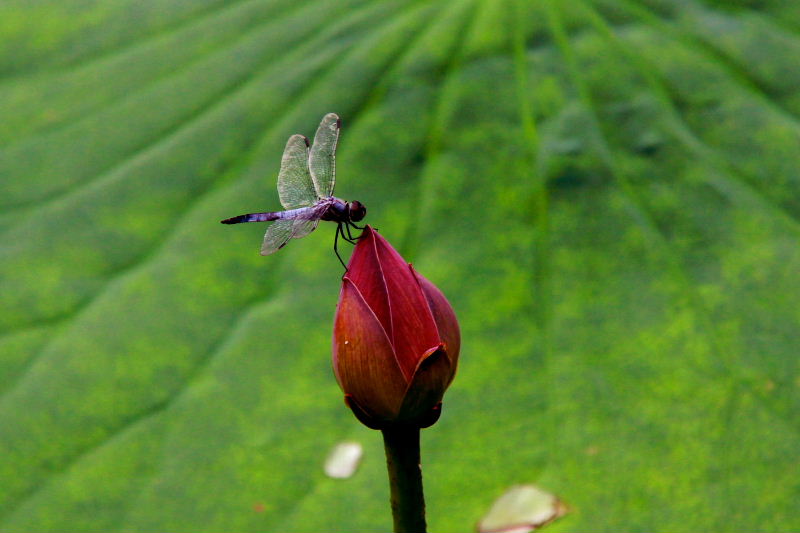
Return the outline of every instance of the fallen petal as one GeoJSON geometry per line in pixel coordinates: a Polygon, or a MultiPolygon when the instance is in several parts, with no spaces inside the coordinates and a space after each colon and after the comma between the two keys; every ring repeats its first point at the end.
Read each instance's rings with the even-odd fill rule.
{"type": "Polygon", "coordinates": [[[479,523],[477,528],[480,533],[526,533],[537,529],[566,514],[567,510],[565,505],[553,495],[540,489],[533,485],[518,485],[512,487],[496,500],[488,512],[479,523]]]}
{"type": "Polygon", "coordinates": [[[360,443],[354,442],[341,442],[334,447],[325,462],[324,469],[326,475],[332,478],[343,479],[351,477],[357,469],[363,455],[363,449],[360,443]]]}

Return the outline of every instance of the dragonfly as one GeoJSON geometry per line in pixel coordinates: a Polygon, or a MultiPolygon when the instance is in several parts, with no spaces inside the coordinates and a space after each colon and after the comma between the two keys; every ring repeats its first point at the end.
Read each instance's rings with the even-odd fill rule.
{"type": "Polygon", "coordinates": [[[340,118],[333,112],[324,116],[316,132],[313,144],[303,135],[297,134],[290,136],[283,153],[277,184],[279,198],[284,210],[280,211],[244,214],[222,220],[222,224],[273,221],[266,231],[261,249],[261,255],[269,255],[281,249],[292,239],[302,238],[315,230],[320,220],[338,223],[333,248],[339,261],[347,268],[337,249],[339,236],[352,244],[356,242],[351,229],[363,230],[361,226],[355,225],[366,216],[366,207],[358,201],[349,202],[333,196],[335,184],[335,156],[341,124],[340,118]]]}

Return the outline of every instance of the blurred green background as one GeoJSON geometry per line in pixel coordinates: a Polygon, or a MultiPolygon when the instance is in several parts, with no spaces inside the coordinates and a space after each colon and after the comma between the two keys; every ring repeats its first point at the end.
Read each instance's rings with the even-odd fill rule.
{"type": "Polygon", "coordinates": [[[461,365],[438,424],[423,432],[423,458],[430,529],[439,532],[467,532],[511,483],[533,482],[563,498],[572,511],[549,531],[800,531],[800,370],[798,362],[800,305],[800,3],[781,0],[467,0],[406,2],[385,0],[5,0],[0,12],[0,531],[23,531],[389,531],[391,524],[380,434],[361,427],[344,406],[330,367],[330,336],[342,270],[331,250],[334,228],[329,224],[266,259],[258,253],[265,225],[222,226],[220,218],[279,207],[275,179],[285,141],[293,133],[312,135],[323,113],[336,112],[344,119],[338,159],[338,196],[366,203],[372,224],[449,297],[463,326],[461,365]],[[325,478],[321,465],[331,446],[344,439],[361,440],[367,452],[359,473],[345,481],[325,478]]]}

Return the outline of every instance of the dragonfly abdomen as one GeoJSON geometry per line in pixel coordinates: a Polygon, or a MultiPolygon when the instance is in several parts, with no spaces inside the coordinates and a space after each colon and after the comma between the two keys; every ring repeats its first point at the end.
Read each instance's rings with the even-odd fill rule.
{"type": "Polygon", "coordinates": [[[224,224],[234,224],[248,222],[254,222],[273,221],[282,218],[280,212],[267,212],[265,213],[254,213],[235,216],[221,221],[224,224]]]}
{"type": "Polygon", "coordinates": [[[318,215],[315,206],[306,207],[282,211],[274,212],[254,213],[241,215],[220,221],[224,224],[233,224],[247,222],[258,222],[271,221],[283,219],[298,220],[310,220],[319,219],[322,215],[318,215]]]}

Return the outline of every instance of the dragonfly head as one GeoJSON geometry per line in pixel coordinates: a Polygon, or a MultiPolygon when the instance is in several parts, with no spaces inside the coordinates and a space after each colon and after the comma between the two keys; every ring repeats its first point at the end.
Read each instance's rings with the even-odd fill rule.
{"type": "Polygon", "coordinates": [[[354,222],[361,221],[365,217],[366,213],[366,207],[358,201],[353,201],[348,203],[349,219],[354,222]]]}

